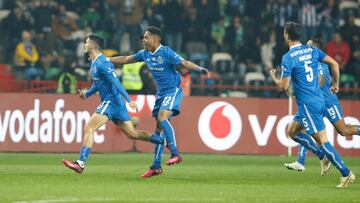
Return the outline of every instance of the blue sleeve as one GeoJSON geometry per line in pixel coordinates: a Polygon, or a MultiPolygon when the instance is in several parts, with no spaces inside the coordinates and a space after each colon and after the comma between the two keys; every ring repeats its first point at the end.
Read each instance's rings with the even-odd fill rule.
{"type": "Polygon", "coordinates": [[[92,83],[92,86],[89,88],[85,94],[86,98],[90,97],[91,96],[98,91],[97,90],[95,83],[92,83]]]}
{"type": "Polygon", "coordinates": [[[324,75],[324,73],[325,71],[323,66],[325,65],[322,64],[320,62],[318,68],[320,75],[324,75]]]}
{"type": "Polygon", "coordinates": [[[130,97],[124,88],[120,83],[119,79],[116,76],[114,70],[113,64],[111,63],[105,63],[100,69],[99,67],[99,72],[103,75],[105,79],[111,82],[111,84],[113,84],[120,93],[127,101],[127,102],[131,102],[131,98],[130,97]]]}
{"type": "Polygon", "coordinates": [[[291,77],[292,69],[292,65],[290,60],[288,60],[286,56],[283,56],[281,65],[282,69],[282,72],[281,77],[291,77]]]}
{"type": "Polygon", "coordinates": [[[168,57],[169,63],[176,66],[180,64],[184,59],[172,50],[173,49],[168,48],[168,57]]]}
{"type": "Polygon", "coordinates": [[[144,61],[144,57],[145,51],[144,49],[137,52],[137,53],[133,55],[136,61],[140,62],[144,61]]]}
{"type": "Polygon", "coordinates": [[[316,49],[318,53],[318,61],[323,61],[323,59],[328,55],[319,49],[317,47],[316,49]]]}

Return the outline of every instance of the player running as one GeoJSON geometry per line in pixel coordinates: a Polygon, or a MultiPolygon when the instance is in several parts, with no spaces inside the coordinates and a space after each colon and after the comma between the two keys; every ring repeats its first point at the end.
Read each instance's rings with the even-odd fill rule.
{"type": "Polygon", "coordinates": [[[339,89],[339,67],[336,61],[317,48],[307,45],[302,45],[300,41],[302,30],[300,24],[293,22],[287,22],[284,29],[284,37],[290,49],[282,58],[282,73],[280,79],[276,78],[276,69],[270,70],[271,77],[277,86],[286,90],[288,89],[291,81],[294,89],[298,110],[292,122],[288,128],[287,133],[293,140],[299,143],[317,155],[321,161],[322,167],[322,173],[328,173],[329,166],[328,159],[341,173],[340,184],[336,187],[347,187],[349,183],[355,181],[355,175],[347,168],[338,152],[330,143],[327,138],[325,130],[325,125],[323,119],[325,112],[325,104],[321,90],[318,81],[318,63],[321,62],[327,63],[331,68],[332,72],[332,82],[331,91],[336,93],[339,89]],[[307,133],[313,137],[321,146],[317,146],[310,136],[300,133],[301,129],[305,129],[307,133]]]}
{"type": "MultiPolygon", "coordinates": [[[[84,45],[85,51],[88,53],[91,60],[90,71],[91,77],[93,81],[92,85],[89,90],[85,93],[78,90],[78,96],[84,100],[99,91],[99,93],[102,103],[97,107],[96,111],[89,120],[84,129],[85,134],[83,144],[80,151],[80,156],[78,160],[74,162],[69,161],[64,159],[63,162],[67,167],[79,173],[82,173],[85,167],[85,163],[91,151],[94,140],[94,132],[110,120],[114,122],[118,127],[122,129],[128,138],[146,141],[150,141],[151,133],[146,131],[135,129],[127,110],[126,105],[123,99],[124,97],[132,109],[136,110],[138,108],[135,102],[133,102],[114,73],[114,65],[101,53],[104,41],[101,37],[93,34],[86,38],[84,45]]],[[[161,143],[163,142],[154,137],[151,141],[161,143]]]]}
{"type": "MultiPolygon", "coordinates": [[[[340,103],[336,94],[330,91],[331,85],[331,77],[329,69],[327,65],[323,63],[319,63],[319,81],[324,98],[326,111],[325,112],[325,117],[330,121],[337,131],[343,136],[351,136],[356,134],[360,136],[360,126],[354,125],[348,125],[344,122],[342,109],[340,103]]],[[[305,161],[307,153],[307,149],[301,145],[299,145],[298,152],[298,158],[296,162],[290,163],[286,163],[283,165],[287,168],[292,170],[303,171],[305,170],[305,161]]],[[[321,40],[316,38],[313,38],[307,42],[308,45],[316,47],[320,49],[323,47],[321,40]]],[[[301,131],[305,134],[306,132],[301,131]]]]}
{"type": "MultiPolygon", "coordinates": [[[[111,57],[110,60],[115,63],[125,64],[144,61],[150,70],[157,84],[158,91],[157,91],[155,104],[151,115],[155,118],[157,123],[155,132],[156,138],[165,138],[170,149],[171,157],[165,164],[170,165],[180,163],[182,159],[177,148],[174,129],[169,122],[172,116],[177,116],[180,112],[180,106],[182,98],[182,88],[180,87],[181,79],[181,75],[175,70],[179,66],[198,71],[206,75],[208,74],[208,70],[182,58],[169,47],[161,44],[162,32],[159,28],[150,26],[144,34],[142,41],[145,49],[138,51],[135,55],[111,57]]],[[[154,156],[154,160],[152,165],[148,171],[144,173],[141,177],[145,178],[162,174],[161,159],[164,148],[164,144],[159,144],[155,145],[154,156]]]]}

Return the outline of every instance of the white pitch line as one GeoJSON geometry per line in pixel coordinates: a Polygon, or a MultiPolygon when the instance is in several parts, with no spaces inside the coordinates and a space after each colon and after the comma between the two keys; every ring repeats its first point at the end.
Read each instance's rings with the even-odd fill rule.
{"type": "Polygon", "coordinates": [[[186,202],[218,202],[225,201],[222,199],[206,199],[186,198],[178,198],[174,199],[162,198],[135,198],[129,199],[121,198],[123,199],[107,198],[95,198],[91,199],[69,198],[65,198],[61,199],[47,199],[41,200],[21,201],[16,201],[11,203],[56,203],[77,202],[89,202],[100,201],[104,202],[108,201],[135,202],[186,202]]]}

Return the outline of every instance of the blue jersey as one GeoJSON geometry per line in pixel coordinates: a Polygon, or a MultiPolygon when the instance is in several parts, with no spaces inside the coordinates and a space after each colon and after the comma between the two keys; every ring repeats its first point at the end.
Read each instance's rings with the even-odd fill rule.
{"type": "Polygon", "coordinates": [[[90,68],[90,74],[93,81],[91,88],[85,93],[87,98],[98,91],[102,101],[123,101],[121,95],[126,98],[129,103],[131,99],[114,73],[114,67],[112,63],[104,55],[100,54],[92,61],[90,68]]]}
{"type": "Polygon", "coordinates": [[[336,94],[331,92],[330,88],[331,88],[332,79],[330,73],[328,65],[323,63],[319,63],[319,67],[320,75],[322,75],[324,77],[325,83],[321,88],[324,97],[325,103],[327,106],[330,105],[337,104],[339,103],[338,98],[336,94]]]}
{"type": "Polygon", "coordinates": [[[317,48],[311,46],[299,44],[291,47],[289,51],[283,56],[282,61],[282,77],[291,77],[293,87],[297,103],[301,105],[314,102],[324,101],[322,93],[320,86],[318,82],[318,63],[323,60],[326,54],[317,48]]]}
{"type": "Polygon", "coordinates": [[[145,62],[147,66],[150,70],[156,82],[159,93],[163,93],[169,90],[180,87],[181,82],[181,78],[180,74],[176,70],[176,68],[180,63],[184,59],[174,52],[170,47],[161,45],[153,54],[151,51],[141,50],[137,52],[134,56],[137,61],[141,61],[145,62]]]}

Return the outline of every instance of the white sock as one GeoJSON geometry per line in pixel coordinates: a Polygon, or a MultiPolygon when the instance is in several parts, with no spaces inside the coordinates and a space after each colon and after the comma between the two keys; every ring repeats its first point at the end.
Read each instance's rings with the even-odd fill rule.
{"type": "Polygon", "coordinates": [[[84,168],[85,166],[85,162],[80,160],[77,160],[77,162],[81,168],[84,168]]]}

